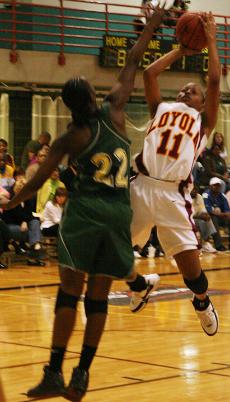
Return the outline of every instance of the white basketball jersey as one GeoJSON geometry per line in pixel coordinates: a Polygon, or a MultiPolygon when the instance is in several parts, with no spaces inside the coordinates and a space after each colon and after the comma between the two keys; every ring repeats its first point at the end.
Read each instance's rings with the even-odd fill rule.
{"type": "Polygon", "coordinates": [[[136,158],[136,163],[139,171],[156,179],[174,181],[178,182],[189,179],[194,163],[205,146],[207,142],[207,138],[204,132],[201,128],[201,116],[199,112],[183,103],[176,102],[172,103],[161,102],[158,106],[154,119],[150,121],[148,131],[144,141],[143,152],[136,158]]]}

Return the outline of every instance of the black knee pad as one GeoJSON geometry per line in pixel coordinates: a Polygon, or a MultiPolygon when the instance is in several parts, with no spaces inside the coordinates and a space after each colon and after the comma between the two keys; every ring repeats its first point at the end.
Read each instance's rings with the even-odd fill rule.
{"type": "Polygon", "coordinates": [[[79,299],[79,297],[71,295],[66,293],[59,287],[59,288],[56,300],[55,309],[55,314],[59,308],[67,307],[76,310],[77,303],[79,299]]]}
{"type": "Polygon", "coordinates": [[[199,277],[193,280],[189,280],[185,278],[184,277],[184,282],[189,289],[194,293],[197,294],[201,294],[206,292],[208,288],[208,280],[204,272],[202,270],[201,273],[199,277]]]}
{"type": "Polygon", "coordinates": [[[84,304],[86,317],[93,314],[100,313],[107,314],[108,308],[108,300],[95,300],[88,298],[87,292],[84,300],[84,304]]]}

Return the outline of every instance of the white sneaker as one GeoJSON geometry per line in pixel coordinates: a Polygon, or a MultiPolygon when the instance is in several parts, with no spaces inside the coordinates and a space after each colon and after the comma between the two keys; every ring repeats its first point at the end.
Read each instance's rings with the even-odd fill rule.
{"type": "Polygon", "coordinates": [[[207,241],[203,243],[202,247],[202,251],[205,252],[211,253],[215,253],[218,251],[207,241]]]}
{"type": "Polygon", "coordinates": [[[145,308],[145,307],[148,302],[150,296],[150,292],[156,290],[159,284],[160,280],[160,276],[157,274],[150,274],[148,275],[143,275],[145,279],[147,284],[147,288],[144,290],[140,292],[132,292],[132,294],[130,302],[130,310],[134,313],[138,312],[145,308]]]}
{"type": "Polygon", "coordinates": [[[211,300],[207,308],[203,311],[195,310],[199,319],[201,323],[201,325],[204,331],[207,335],[211,336],[215,335],[218,330],[218,325],[219,321],[218,319],[218,315],[211,302],[211,300]]]}

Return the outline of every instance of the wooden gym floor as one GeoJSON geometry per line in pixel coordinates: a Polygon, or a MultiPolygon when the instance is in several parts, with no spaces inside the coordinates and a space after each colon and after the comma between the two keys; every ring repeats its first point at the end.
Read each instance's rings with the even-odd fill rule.
{"type": "MultiPolygon", "coordinates": [[[[91,370],[89,390],[84,399],[85,402],[188,402],[192,401],[213,402],[230,402],[230,308],[230,288],[229,284],[230,270],[230,253],[223,253],[202,255],[203,268],[207,271],[211,298],[219,313],[220,325],[218,334],[210,338],[202,331],[190,301],[191,293],[187,291],[173,261],[164,258],[136,260],[136,265],[140,273],[158,272],[161,276],[160,290],[154,293],[146,309],[138,314],[129,313],[127,288],[124,282],[114,283],[110,297],[109,313],[106,328],[96,357],[91,370]]],[[[22,402],[30,400],[24,395],[28,388],[37,384],[41,378],[43,365],[48,361],[52,329],[54,300],[59,280],[56,262],[48,262],[46,267],[42,268],[15,264],[6,271],[0,271],[0,303],[1,307],[0,322],[0,373],[7,402],[22,402]]],[[[69,345],[64,366],[65,380],[69,380],[73,366],[77,365],[82,339],[85,317],[81,301],[78,308],[77,324],[69,345]]],[[[61,397],[45,399],[58,402],[65,401],[61,397]]]]}

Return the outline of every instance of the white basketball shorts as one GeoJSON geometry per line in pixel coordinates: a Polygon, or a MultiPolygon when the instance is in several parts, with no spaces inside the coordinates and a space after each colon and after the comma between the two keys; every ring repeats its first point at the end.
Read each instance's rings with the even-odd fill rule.
{"type": "Polygon", "coordinates": [[[174,182],[168,182],[157,180],[140,174],[130,183],[131,199],[131,206],[133,210],[133,218],[131,226],[132,241],[134,245],[138,245],[143,247],[149,238],[152,227],[157,225],[157,232],[159,240],[167,256],[172,256],[186,250],[198,249],[198,242],[195,233],[195,224],[192,215],[192,202],[189,190],[185,188],[181,193],[179,190],[179,184],[174,182]]]}

